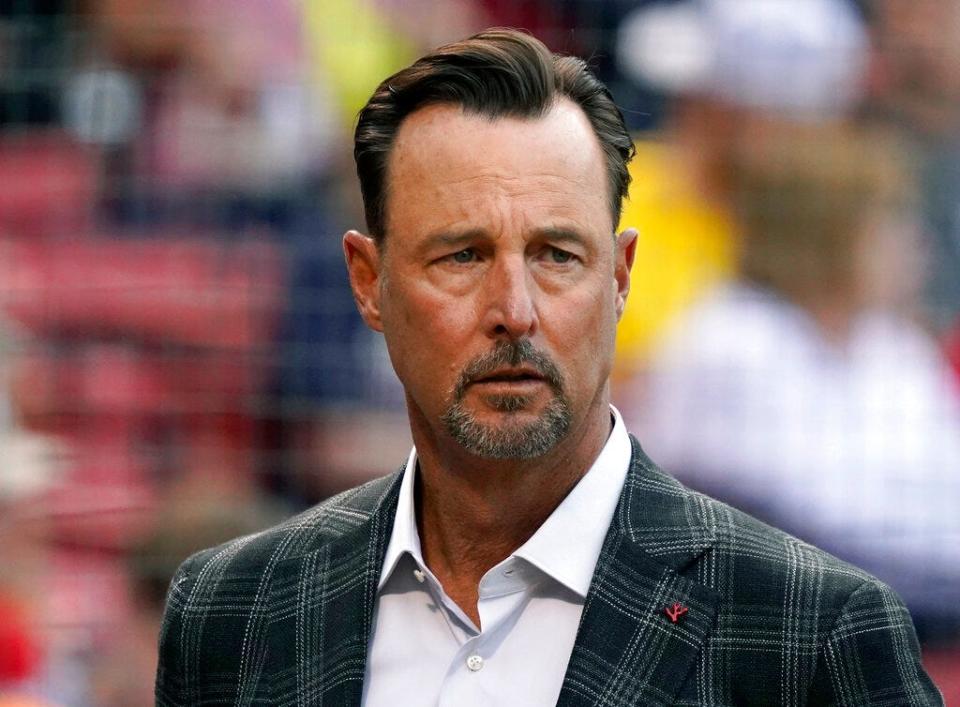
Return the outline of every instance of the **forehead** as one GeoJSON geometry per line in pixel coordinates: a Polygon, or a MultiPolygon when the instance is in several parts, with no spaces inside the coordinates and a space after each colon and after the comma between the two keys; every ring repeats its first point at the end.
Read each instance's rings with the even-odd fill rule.
{"type": "Polygon", "coordinates": [[[448,227],[462,221],[480,220],[494,212],[502,220],[574,220],[586,228],[612,232],[604,157],[600,144],[582,110],[568,99],[561,99],[540,118],[492,118],[466,112],[457,105],[430,105],[411,114],[400,127],[388,162],[387,231],[407,233],[429,226],[448,227]]]}

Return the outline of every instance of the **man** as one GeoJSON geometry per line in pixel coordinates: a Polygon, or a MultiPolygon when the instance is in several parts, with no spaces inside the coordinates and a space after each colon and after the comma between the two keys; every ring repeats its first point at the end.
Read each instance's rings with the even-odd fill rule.
{"type": "Polygon", "coordinates": [[[156,698],[160,704],[536,705],[941,704],[936,689],[922,670],[910,618],[892,591],[863,573],[706,497],[690,492],[651,464],[608,402],[615,327],[627,297],[636,232],[614,236],[632,145],[609,95],[578,59],[556,56],[527,34],[497,29],[440,49],[383,82],[359,116],[355,151],[370,234],[346,233],[344,248],[354,294],[366,323],[383,334],[405,392],[415,449],[400,472],[338,496],[277,528],[195,555],[173,579],[162,635],[156,698]]]}

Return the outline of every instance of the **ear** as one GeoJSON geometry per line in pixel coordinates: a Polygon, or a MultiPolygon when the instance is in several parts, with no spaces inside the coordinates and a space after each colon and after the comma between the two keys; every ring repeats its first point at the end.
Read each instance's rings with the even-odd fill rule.
{"type": "Polygon", "coordinates": [[[630,287],[630,274],[634,261],[638,235],[638,231],[632,227],[621,232],[617,237],[615,249],[615,279],[617,288],[616,311],[618,321],[622,317],[630,287]]]}
{"type": "Polygon", "coordinates": [[[359,311],[366,324],[375,331],[383,331],[380,308],[380,284],[381,280],[380,269],[380,254],[376,241],[372,238],[351,229],[343,236],[343,247],[351,288],[359,311]]]}

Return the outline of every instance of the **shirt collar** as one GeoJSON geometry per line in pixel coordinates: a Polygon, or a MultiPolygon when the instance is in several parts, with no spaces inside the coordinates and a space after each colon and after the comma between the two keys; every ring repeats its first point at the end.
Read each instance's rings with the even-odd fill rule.
{"type": "MultiPolygon", "coordinates": [[[[628,433],[618,410],[611,405],[614,427],[602,450],[588,471],[535,533],[512,555],[522,558],[581,597],[586,597],[604,539],[616,508],[628,470],[632,451],[628,433]]],[[[416,448],[410,453],[401,483],[396,514],[377,589],[382,589],[404,554],[410,554],[421,568],[425,567],[416,521],[414,490],[416,469],[416,448]]]]}
{"type": "Polygon", "coordinates": [[[425,566],[422,556],[422,549],[416,522],[415,498],[414,491],[417,465],[416,448],[413,446],[404,469],[392,531],[385,555],[378,586],[378,590],[382,589],[404,554],[410,554],[420,568],[425,566]]]}
{"type": "Polygon", "coordinates": [[[587,595],[599,555],[623,488],[631,458],[632,448],[625,425],[618,411],[611,405],[614,427],[605,445],[589,470],[535,533],[513,554],[529,562],[583,598],[587,595]]]}

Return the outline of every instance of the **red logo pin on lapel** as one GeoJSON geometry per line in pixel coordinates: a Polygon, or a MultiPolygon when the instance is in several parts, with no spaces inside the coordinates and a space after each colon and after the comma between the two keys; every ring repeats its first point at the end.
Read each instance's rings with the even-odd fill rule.
{"type": "Polygon", "coordinates": [[[672,623],[678,623],[679,619],[688,612],[688,608],[680,603],[676,601],[673,605],[665,608],[665,613],[670,619],[672,623]]]}

